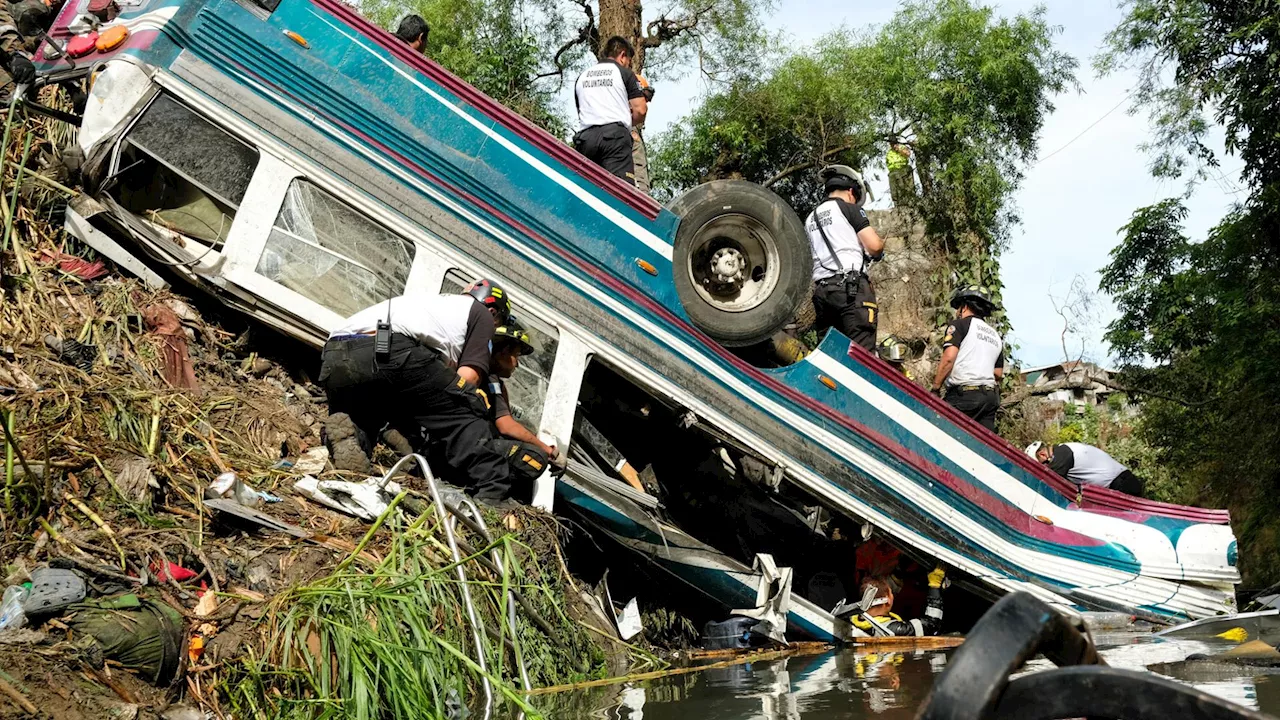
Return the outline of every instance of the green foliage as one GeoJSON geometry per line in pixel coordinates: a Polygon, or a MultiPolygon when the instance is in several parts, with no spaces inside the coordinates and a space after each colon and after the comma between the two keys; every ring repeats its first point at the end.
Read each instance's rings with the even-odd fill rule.
{"type": "Polygon", "coordinates": [[[1280,364],[1274,361],[1280,345],[1280,159],[1280,97],[1276,69],[1280,59],[1280,16],[1274,3],[1192,0],[1125,0],[1126,17],[1108,38],[1108,51],[1099,59],[1099,69],[1134,68],[1140,72],[1135,104],[1151,113],[1153,173],[1166,177],[1189,175],[1192,181],[1217,175],[1218,157],[1204,145],[1212,121],[1226,127],[1226,152],[1242,157],[1250,194],[1198,243],[1182,230],[1188,209],[1172,199],[1136,211],[1102,278],[1102,289],[1114,296],[1121,316],[1109,326],[1106,338],[1125,365],[1123,380],[1144,402],[1139,433],[1173,475],[1166,492],[1178,500],[1227,504],[1242,548],[1241,567],[1247,583],[1261,584],[1280,579],[1280,456],[1280,364]]]}
{"type": "Polygon", "coordinates": [[[394,31],[400,18],[409,13],[421,14],[431,28],[427,51],[429,57],[494,99],[558,136],[566,136],[569,125],[566,110],[557,96],[558,86],[549,79],[538,79],[539,69],[547,63],[549,51],[563,31],[563,23],[554,0],[364,0],[362,12],[376,23],[394,31]]]}
{"type": "Polygon", "coordinates": [[[1256,189],[1276,182],[1280,175],[1280,140],[1276,70],[1280,57],[1280,14],[1274,2],[1249,2],[1242,0],[1124,0],[1125,18],[1108,36],[1106,50],[1096,64],[1103,73],[1122,68],[1138,69],[1140,81],[1133,94],[1138,105],[1149,111],[1155,136],[1147,147],[1155,152],[1153,171],[1157,176],[1176,177],[1191,169],[1198,178],[1214,174],[1218,160],[1204,142],[1213,121],[1225,126],[1227,153],[1238,154],[1245,162],[1245,175],[1256,189]]]}
{"type": "Polygon", "coordinates": [[[923,190],[918,205],[930,236],[938,239],[952,260],[954,275],[936,283],[946,293],[952,284],[983,283],[1000,299],[997,256],[1016,220],[1010,201],[1034,152],[1044,117],[1053,110],[1049,97],[1071,85],[1076,61],[1052,48],[1054,29],[1045,22],[1043,8],[1012,18],[998,18],[992,10],[964,0],[925,0],[909,3],[885,26],[868,35],[839,30],[777,62],[761,77],[744,78],[713,95],[654,142],[651,159],[656,189],[664,199],[713,178],[742,178],[768,185],[803,214],[822,196],[816,171],[821,165],[837,162],[865,168],[880,167],[891,140],[910,145],[923,190]]]}
{"type": "Polygon", "coordinates": [[[1137,210],[1102,277],[1102,289],[1114,296],[1120,315],[1109,327],[1106,338],[1124,364],[1122,381],[1136,393],[1148,396],[1143,409],[1143,437],[1176,475],[1175,492],[1189,500],[1227,504],[1245,521],[1237,529],[1253,581],[1276,580],[1278,568],[1258,566],[1259,559],[1274,557],[1274,548],[1251,547],[1247,528],[1277,515],[1276,490],[1280,477],[1280,462],[1275,451],[1280,444],[1280,365],[1274,361],[1280,347],[1280,251],[1276,244],[1280,222],[1269,206],[1251,203],[1232,212],[1201,242],[1190,241],[1181,228],[1187,210],[1176,200],[1137,210]]]}
{"type": "MultiPolygon", "coordinates": [[[[450,718],[479,695],[483,677],[492,681],[494,698],[529,714],[534,711],[516,689],[520,678],[516,655],[524,660],[532,685],[543,686],[593,679],[603,672],[603,654],[587,632],[570,620],[561,604],[569,589],[554,569],[544,569],[531,549],[507,534],[490,543],[473,536],[478,552],[461,560],[469,579],[463,586],[444,542],[446,534],[431,512],[405,523],[386,512],[393,534],[384,560],[365,562],[357,550],[327,576],[277,595],[260,624],[269,640],[264,655],[248,657],[230,667],[225,687],[237,717],[372,720],[376,718],[450,718]],[[511,590],[521,591],[558,635],[553,639],[542,633],[522,608],[516,611],[517,632],[513,638],[509,625],[511,590]],[[508,573],[498,578],[487,575],[474,559],[497,553],[508,573]],[[481,626],[491,632],[472,629],[464,586],[481,626]],[[474,632],[478,632],[486,667],[477,664],[474,632]]],[[[376,533],[376,524],[364,541],[376,533]]]]}

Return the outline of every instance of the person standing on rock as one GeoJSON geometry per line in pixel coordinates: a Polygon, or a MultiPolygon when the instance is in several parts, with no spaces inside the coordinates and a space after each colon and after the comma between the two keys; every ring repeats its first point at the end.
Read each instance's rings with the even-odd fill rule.
{"type": "Polygon", "coordinates": [[[647,114],[647,99],[630,65],[635,55],[634,47],[626,39],[614,36],[605,43],[601,61],[581,74],[575,84],[575,96],[580,128],[573,138],[574,148],[593,162],[632,185],[636,183],[632,127],[643,124],[647,114]]]}
{"type": "Polygon", "coordinates": [[[478,500],[496,504],[507,497],[512,486],[511,467],[494,447],[488,396],[482,388],[489,373],[495,327],[509,316],[509,301],[503,289],[490,280],[478,280],[458,295],[407,294],[387,300],[355,314],[332,331],[324,348],[319,381],[326,391],[330,414],[325,423],[326,439],[336,468],[360,472],[370,471],[369,456],[383,427],[395,428],[425,453],[436,475],[469,488],[478,500]]]}
{"type": "Polygon", "coordinates": [[[874,288],[867,274],[870,263],[883,255],[884,242],[870,222],[862,206],[870,196],[869,188],[859,173],[844,165],[832,165],[823,169],[820,174],[827,196],[805,220],[805,229],[812,247],[814,288],[813,301],[816,317],[816,329],[820,335],[828,328],[834,327],[871,353],[875,351],[878,308],[874,288]]]}
{"type": "Polygon", "coordinates": [[[999,382],[1003,376],[1004,358],[1004,346],[1002,338],[985,320],[998,308],[985,288],[974,284],[955,290],[950,305],[957,310],[957,317],[948,327],[943,342],[943,355],[936,372],[933,388],[936,393],[945,387],[944,401],[995,433],[996,416],[1000,405],[999,382]]]}

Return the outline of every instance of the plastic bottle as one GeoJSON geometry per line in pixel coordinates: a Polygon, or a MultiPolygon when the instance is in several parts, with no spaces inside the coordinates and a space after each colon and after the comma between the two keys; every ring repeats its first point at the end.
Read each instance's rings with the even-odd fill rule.
{"type": "Polygon", "coordinates": [[[21,628],[26,625],[27,619],[23,609],[23,603],[30,593],[29,587],[21,585],[15,585],[6,589],[0,602],[0,630],[21,628]]]}

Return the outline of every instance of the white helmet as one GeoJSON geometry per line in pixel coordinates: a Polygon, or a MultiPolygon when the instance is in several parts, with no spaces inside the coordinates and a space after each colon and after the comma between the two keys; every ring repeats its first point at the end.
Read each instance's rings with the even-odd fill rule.
{"type": "Polygon", "coordinates": [[[820,172],[820,177],[824,184],[824,189],[827,193],[837,189],[853,189],[858,197],[857,207],[862,207],[869,199],[874,200],[871,189],[859,172],[846,165],[837,164],[824,167],[820,172]]]}
{"type": "Polygon", "coordinates": [[[1035,441],[1027,446],[1025,449],[1026,454],[1034,460],[1038,460],[1037,455],[1039,449],[1045,444],[1040,441],[1035,441]]]}

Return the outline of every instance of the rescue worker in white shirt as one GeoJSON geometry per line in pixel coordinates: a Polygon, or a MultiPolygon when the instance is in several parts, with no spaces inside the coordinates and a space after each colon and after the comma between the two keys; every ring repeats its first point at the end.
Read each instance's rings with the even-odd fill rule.
{"type": "Polygon", "coordinates": [[[998,309],[985,288],[974,284],[955,290],[950,305],[957,310],[957,318],[948,326],[943,343],[943,354],[937,370],[933,386],[935,392],[946,388],[944,400],[994,433],[997,413],[1000,405],[999,383],[1003,375],[1004,361],[1004,343],[998,333],[984,321],[998,309]]]}
{"type": "Polygon", "coordinates": [[[515,496],[526,503],[532,499],[532,484],[542,473],[549,463],[557,462],[557,448],[543,442],[513,416],[508,393],[504,380],[512,376],[519,364],[519,357],[535,352],[528,333],[513,316],[497,327],[494,334],[488,390],[494,429],[498,436],[490,444],[508,461],[516,481],[515,496]]]}
{"type": "Polygon", "coordinates": [[[401,432],[412,444],[423,449],[435,473],[451,483],[467,487],[477,499],[494,504],[506,498],[513,484],[509,462],[490,445],[495,436],[489,422],[489,404],[482,386],[490,371],[491,345],[497,323],[507,320],[510,302],[502,288],[489,280],[478,280],[458,295],[408,294],[385,301],[352,315],[332,332],[324,348],[319,382],[326,390],[330,414],[326,422],[326,439],[336,468],[368,472],[370,454],[381,430],[388,426],[401,432]]]}
{"type": "Polygon", "coordinates": [[[1054,446],[1037,441],[1026,447],[1026,453],[1064,478],[1078,485],[1090,485],[1108,488],[1137,497],[1142,497],[1145,489],[1145,482],[1133,474],[1130,470],[1099,448],[1082,443],[1069,442],[1054,446]]]}
{"type": "Polygon", "coordinates": [[[575,149],[611,173],[635,186],[632,127],[643,124],[647,114],[647,98],[630,66],[636,50],[625,38],[614,36],[605,43],[601,61],[582,73],[575,84],[575,101],[579,118],[579,129],[573,139],[575,149]]]}
{"type": "Polygon", "coordinates": [[[820,335],[828,328],[835,327],[857,344],[871,352],[875,351],[878,313],[874,288],[867,274],[870,262],[883,256],[884,242],[870,223],[862,206],[871,193],[858,172],[844,165],[833,165],[823,169],[820,174],[828,197],[806,218],[805,227],[813,252],[813,302],[816,315],[816,328],[820,335]]]}

